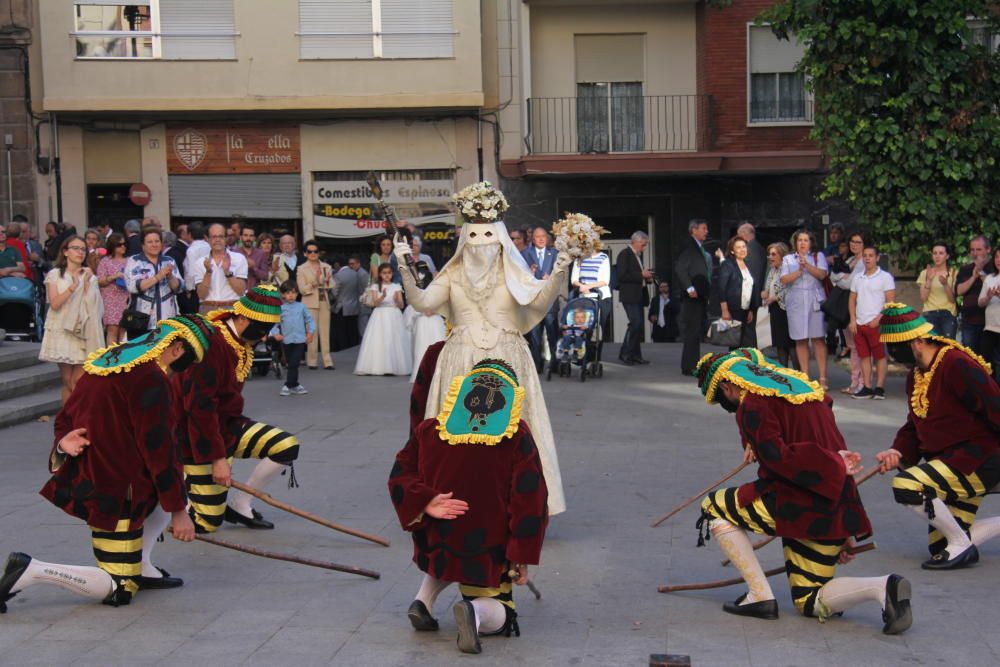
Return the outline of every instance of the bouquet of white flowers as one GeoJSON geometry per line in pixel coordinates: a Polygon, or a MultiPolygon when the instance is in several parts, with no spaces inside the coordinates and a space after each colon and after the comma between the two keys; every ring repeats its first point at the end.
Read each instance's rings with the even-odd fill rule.
{"type": "Polygon", "coordinates": [[[555,223],[552,230],[555,236],[555,248],[561,252],[565,252],[575,259],[590,257],[596,251],[603,249],[603,244],[599,237],[609,232],[597,224],[587,215],[580,213],[566,213],[563,218],[555,223]]]}
{"type": "Polygon", "coordinates": [[[509,206],[507,201],[503,194],[488,181],[483,181],[468,186],[452,196],[459,210],[460,215],[466,220],[476,222],[494,222],[500,219],[503,213],[508,210],[509,206]]]}

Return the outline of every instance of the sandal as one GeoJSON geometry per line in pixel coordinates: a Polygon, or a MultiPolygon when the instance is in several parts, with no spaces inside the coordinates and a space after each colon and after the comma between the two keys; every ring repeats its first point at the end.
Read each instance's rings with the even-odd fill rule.
{"type": "Polygon", "coordinates": [[[822,388],[824,392],[829,391],[829,386],[826,378],[824,377],[820,377],[819,379],[819,383],[822,388]]]}

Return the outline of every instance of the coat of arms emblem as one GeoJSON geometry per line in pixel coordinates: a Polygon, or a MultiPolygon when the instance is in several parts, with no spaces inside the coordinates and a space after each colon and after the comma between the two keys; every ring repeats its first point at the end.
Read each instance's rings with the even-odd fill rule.
{"type": "Polygon", "coordinates": [[[173,149],[179,162],[189,170],[194,171],[205,157],[207,152],[207,137],[196,130],[189,128],[174,136],[173,149]]]}

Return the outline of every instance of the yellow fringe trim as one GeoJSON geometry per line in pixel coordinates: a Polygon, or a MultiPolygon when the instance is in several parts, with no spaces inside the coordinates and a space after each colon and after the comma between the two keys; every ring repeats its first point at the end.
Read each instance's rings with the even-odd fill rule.
{"type": "Polygon", "coordinates": [[[452,413],[463,381],[470,376],[456,376],[451,382],[449,390],[437,419],[436,428],[441,438],[450,445],[465,444],[483,444],[489,446],[497,445],[505,438],[512,437],[517,431],[521,416],[523,401],[525,393],[524,389],[520,387],[507,375],[495,369],[478,369],[469,375],[484,373],[494,374],[508,382],[514,388],[514,398],[509,421],[505,431],[499,435],[475,434],[452,434],[447,431],[446,424],[452,413]]]}
{"type": "Polygon", "coordinates": [[[928,395],[930,385],[938,367],[948,352],[948,348],[957,350],[966,354],[983,367],[987,374],[992,374],[991,365],[980,356],[964,346],[947,338],[932,335],[930,339],[942,344],[946,348],[939,352],[928,372],[923,372],[918,368],[914,368],[914,384],[912,393],[910,397],[910,404],[915,416],[926,419],[930,406],[928,395]]]}
{"type": "Polygon", "coordinates": [[[113,348],[123,344],[117,343],[97,350],[88,356],[83,365],[84,371],[91,375],[106,376],[116,373],[127,373],[140,364],[157,359],[176,338],[183,337],[195,351],[198,363],[203,359],[204,349],[195,334],[182,325],[172,323],[162,320],[156,326],[167,323],[173,330],[148,350],[138,357],[122,365],[111,367],[97,367],[92,364],[98,358],[113,348]]]}
{"type": "Polygon", "coordinates": [[[927,322],[917,327],[904,332],[885,334],[880,334],[880,342],[887,343],[895,343],[906,342],[918,338],[927,337],[926,334],[933,330],[933,325],[927,322]]]}
{"type": "Polygon", "coordinates": [[[212,325],[221,332],[226,342],[236,353],[238,358],[238,362],[235,371],[237,380],[242,383],[249,375],[252,368],[253,360],[253,351],[249,346],[235,339],[225,320],[219,320],[211,319],[211,315],[222,312],[231,312],[223,310],[221,311],[213,311],[209,315],[212,325]]]}
{"type": "Polygon", "coordinates": [[[801,372],[767,363],[762,363],[758,365],[780,370],[782,374],[786,374],[802,381],[812,390],[807,393],[791,395],[782,395],[779,389],[768,389],[750,382],[734,373],[729,372],[730,368],[740,362],[753,363],[743,357],[734,357],[723,362],[711,379],[706,395],[706,403],[713,404],[716,391],[719,383],[724,380],[731,382],[747,392],[761,396],[779,397],[793,404],[802,404],[808,402],[822,400],[825,395],[824,391],[818,382],[809,380],[807,375],[801,372]]]}

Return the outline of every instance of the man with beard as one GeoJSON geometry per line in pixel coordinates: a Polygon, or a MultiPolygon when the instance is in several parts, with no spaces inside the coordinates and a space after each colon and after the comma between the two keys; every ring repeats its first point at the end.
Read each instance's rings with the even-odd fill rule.
{"type": "Polygon", "coordinates": [[[234,492],[227,505],[227,492],[231,482],[231,463],[233,458],[261,459],[246,484],[260,490],[288,466],[290,470],[289,486],[295,483],[293,464],[298,455],[299,445],[295,437],[277,428],[244,417],[243,385],[251,370],[253,359],[252,344],[262,339],[280,319],[281,299],[276,287],[265,284],[248,291],[231,310],[219,310],[208,314],[210,348],[203,363],[174,377],[177,437],[181,449],[195,527],[200,532],[213,532],[225,521],[256,529],[270,529],[274,526],[251,507],[250,496],[240,491],[234,492]]]}
{"type": "MultiPolygon", "coordinates": [[[[395,247],[407,300],[417,311],[433,311],[444,316],[453,328],[440,354],[428,394],[425,418],[436,416],[448,395],[451,379],[470,372],[474,364],[486,358],[502,358],[510,364],[526,392],[525,420],[530,428],[540,453],[549,495],[548,505],[550,516],[566,510],[557,455],[546,406],[532,356],[524,337],[545,317],[563,284],[570,259],[566,253],[559,253],[548,281],[535,280],[514,246],[502,221],[492,222],[508,208],[502,194],[486,182],[466,189],[480,188],[488,193],[481,198],[500,203],[490,211],[494,218],[471,219],[462,225],[457,251],[425,290],[417,287],[412,273],[407,267],[407,256],[412,254],[409,244],[397,237],[395,247]]],[[[458,198],[460,206],[464,203],[461,192],[458,198]]]]}
{"type": "Polygon", "coordinates": [[[906,422],[899,430],[891,448],[875,455],[884,474],[901,465],[905,468],[894,478],[892,486],[896,502],[908,507],[929,522],[929,549],[932,557],[921,565],[926,570],[950,570],[971,566],[979,561],[978,546],[1000,534],[1000,516],[977,520],[976,515],[983,498],[1000,483],[1000,389],[990,374],[990,365],[975,353],[949,338],[931,335],[933,326],[910,307],[900,303],[889,303],[883,311],[880,326],[882,342],[888,343],[895,359],[909,362],[912,367],[906,382],[909,409],[906,422]]]}
{"type": "Polygon", "coordinates": [[[545,481],[540,460],[527,424],[520,418],[525,396],[512,369],[502,360],[488,359],[476,364],[469,375],[452,378],[449,395],[439,414],[418,424],[404,449],[398,453],[387,485],[402,528],[413,533],[414,562],[427,575],[407,615],[417,631],[436,631],[440,627],[432,612],[435,600],[450,583],[459,583],[463,599],[452,606],[458,629],[458,647],[465,653],[481,653],[480,636],[519,633],[511,583],[526,584],[529,565],[538,565],[547,522],[545,481]]]}
{"type": "Polygon", "coordinates": [[[899,634],[911,626],[910,583],[898,574],[864,578],[834,578],[836,565],[851,560],[844,548],[872,533],[852,475],[860,470],[860,454],[849,451],[834,419],[831,399],[805,375],[770,362],[758,349],[745,348],[729,353],[706,354],[696,366],[699,386],[709,404],[717,403],[736,416],[746,462],[758,461],[758,479],[742,486],[715,490],[703,500],[699,529],[699,547],[713,535],[748,585],[748,592],[722,607],[727,613],[769,620],[778,619],[778,605],[745,531],[781,536],[787,573],[794,605],[805,616],[818,617],[821,621],[867,600],[881,604],[884,634],[899,634]]]}
{"type": "Polygon", "coordinates": [[[159,535],[172,521],[174,538],[184,541],[194,540],[194,527],[187,514],[185,487],[170,427],[172,392],[168,376],[202,360],[209,343],[201,326],[184,316],[161,321],[157,327],[137,339],[97,351],[84,363],[84,374],[55,420],[54,441],[48,464],[53,475],[40,494],[69,515],[82,519],[90,526],[97,567],[76,566],[42,562],[18,551],[9,555],[0,582],[0,612],[6,612],[6,601],[33,584],[51,584],[113,606],[128,605],[136,591],[145,588],[174,588],[184,583],[151,565],[149,557],[159,535]]]}

